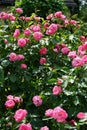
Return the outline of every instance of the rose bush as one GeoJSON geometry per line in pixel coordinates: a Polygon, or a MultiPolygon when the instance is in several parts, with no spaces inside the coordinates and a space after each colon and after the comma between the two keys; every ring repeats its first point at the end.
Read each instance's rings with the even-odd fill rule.
{"type": "Polygon", "coordinates": [[[16,129],[23,130],[23,129],[30,130],[38,130],[42,129],[47,130],[66,130],[70,129],[77,130],[84,130],[87,128],[86,123],[87,125],[87,113],[86,115],[87,107],[86,105],[87,101],[87,43],[87,39],[86,32],[82,32],[83,23],[66,17],[61,11],[56,12],[47,16],[46,20],[33,14],[29,17],[24,16],[20,15],[23,11],[23,10],[19,8],[15,10],[14,14],[12,13],[0,12],[0,22],[3,23],[0,27],[0,103],[1,101],[0,108],[0,129],[2,130],[6,129],[7,130],[11,129],[12,130],[18,130],[16,129]]]}

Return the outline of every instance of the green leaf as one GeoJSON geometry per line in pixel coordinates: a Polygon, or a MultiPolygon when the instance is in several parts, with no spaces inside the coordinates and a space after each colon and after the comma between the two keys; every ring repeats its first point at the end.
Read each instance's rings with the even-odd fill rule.
{"type": "Polygon", "coordinates": [[[10,63],[11,62],[7,60],[3,60],[1,63],[1,64],[3,67],[7,67],[10,63]]]}
{"type": "Polygon", "coordinates": [[[17,78],[16,75],[12,74],[10,77],[10,79],[13,83],[16,82],[17,78]]]}
{"type": "Polygon", "coordinates": [[[2,66],[0,66],[0,82],[3,83],[4,81],[4,71],[2,66]]]}

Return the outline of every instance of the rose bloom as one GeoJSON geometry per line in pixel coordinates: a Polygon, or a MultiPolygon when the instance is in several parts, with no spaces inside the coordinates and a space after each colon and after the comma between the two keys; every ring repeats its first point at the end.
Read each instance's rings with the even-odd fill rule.
{"type": "Polygon", "coordinates": [[[20,34],[20,30],[18,29],[16,29],[13,35],[14,38],[18,38],[19,34],[20,34]]]}
{"type": "Polygon", "coordinates": [[[41,126],[40,130],[48,130],[50,129],[46,126],[42,127],[41,126]]]}
{"type": "Polygon", "coordinates": [[[61,52],[64,54],[68,54],[70,50],[69,48],[65,47],[61,49],[61,52]]]}
{"type": "Polygon", "coordinates": [[[39,41],[43,36],[44,35],[40,32],[34,32],[33,36],[36,41],[39,41]]]}
{"type": "Polygon", "coordinates": [[[65,122],[66,118],[68,117],[68,115],[66,111],[60,107],[56,107],[55,109],[54,107],[53,114],[53,118],[57,120],[57,122],[65,122]]]}
{"type": "Polygon", "coordinates": [[[40,58],[40,64],[43,65],[46,63],[46,58],[40,58]]]}
{"type": "Polygon", "coordinates": [[[36,25],[38,26],[33,26],[32,31],[35,32],[39,32],[41,30],[40,25],[36,25]]]}
{"type": "Polygon", "coordinates": [[[24,69],[28,68],[27,67],[27,65],[25,64],[21,64],[21,68],[24,69]]]}
{"type": "Polygon", "coordinates": [[[72,62],[72,66],[75,67],[79,67],[84,65],[84,60],[82,58],[78,57],[77,57],[73,59],[72,62]]]}
{"type": "Polygon", "coordinates": [[[86,114],[84,112],[80,112],[77,114],[77,118],[82,119],[86,117],[86,114]]]}
{"type": "Polygon", "coordinates": [[[8,108],[13,108],[15,106],[15,102],[12,100],[8,100],[5,102],[5,106],[8,108]]]}
{"type": "Polygon", "coordinates": [[[30,17],[25,17],[25,21],[30,21],[30,17]]]}
{"type": "Polygon", "coordinates": [[[27,29],[25,29],[24,32],[25,35],[27,36],[31,34],[31,30],[27,29]]]}
{"type": "Polygon", "coordinates": [[[15,102],[16,103],[20,103],[21,101],[20,97],[15,96],[13,99],[15,102]]]}
{"type": "Polygon", "coordinates": [[[87,50],[87,43],[86,41],[83,45],[83,50],[87,50]]]}
{"type": "Polygon", "coordinates": [[[8,40],[6,39],[4,39],[4,43],[7,44],[8,44],[8,40]]]}
{"type": "Polygon", "coordinates": [[[61,93],[62,92],[62,88],[59,86],[54,86],[52,91],[53,93],[53,95],[57,95],[61,93]]]}
{"type": "Polygon", "coordinates": [[[40,50],[40,54],[43,55],[47,54],[47,48],[43,47],[45,48],[41,48],[40,50]]]}
{"type": "Polygon", "coordinates": [[[49,109],[45,111],[45,116],[49,116],[52,117],[53,113],[53,109],[49,109]]]}
{"type": "Polygon", "coordinates": [[[76,51],[71,51],[68,53],[68,57],[70,57],[72,59],[76,57],[77,55],[76,56],[76,51]]]}
{"type": "Polygon", "coordinates": [[[21,121],[25,118],[27,114],[27,110],[23,109],[19,109],[15,112],[14,117],[16,122],[20,122],[21,121]]]}
{"type": "Polygon", "coordinates": [[[54,16],[57,18],[60,18],[62,14],[62,12],[60,11],[56,12],[55,12],[54,16]]]}
{"type": "Polygon", "coordinates": [[[51,24],[46,32],[47,35],[52,35],[56,32],[58,28],[58,24],[51,24]]]}
{"type": "Polygon", "coordinates": [[[37,96],[34,96],[32,100],[35,106],[39,106],[42,105],[42,100],[40,96],[36,95],[37,96]]]}
{"type": "Polygon", "coordinates": [[[17,56],[17,60],[23,60],[25,58],[24,55],[20,54],[18,55],[17,56]]]}
{"type": "Polygon", "coordinates": [[[19,13],[23,13],[23,12],[22,8],[16,8],[16,12],[19,13]]]}
{"type": "Polygon", "coordinates": [[[24,123],[20,124],[20,126],[18,130],[32,130],[32,125],[29,123],[25,124],[24,123]]]}
{"type": "Polygon", "coordinates": [[[16,61],[17,59],[17,57],[16,53],[12,53],[14,52],[10,53],[9,58],[10,61],[16,61]]]}
{"type": "Polygon", "coordinates": [[[70,24],[75,25],[77,24],[77,21],[73,20],[70,20],[70,24]]]}
{"type": "Polygon", "coordinates": [[[58,79],[57,83],[60,84],[64,83],[63,82],[63,80],[62,79],[58,79]]]}
{"type": "Polygon", "coordinates": [[[20,38],[19,40],[18,38],[18,46],[20,47],[24,47],[26,44],[26,40],[24,38],[20,38]]]}
{"type": "Polygon", "coordinates": [[[13,100],[14,96],[13,98],[13,95],[8,95],[7,98],[9,100],[13,100]]]}

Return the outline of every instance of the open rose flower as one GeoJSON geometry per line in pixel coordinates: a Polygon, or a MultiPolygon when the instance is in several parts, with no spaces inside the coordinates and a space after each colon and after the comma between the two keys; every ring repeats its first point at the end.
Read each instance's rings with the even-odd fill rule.
{"type": "Polygon", "coordinates": [[[24,120],[27,114],[27,110],[23,109],[19,109],[15,112],[14,117],[16,122],[19,122],[23,120],[23,118],[24,120]]]}

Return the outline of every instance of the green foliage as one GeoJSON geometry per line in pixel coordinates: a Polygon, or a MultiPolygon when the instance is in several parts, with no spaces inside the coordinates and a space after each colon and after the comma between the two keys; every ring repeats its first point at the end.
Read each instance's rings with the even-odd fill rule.
{"type": "MultiPolygon", "coordinates": [[[[14,12],[14,17],[15,15],[16,20],[12,21],[7,18],[0,27],[0,103],[1,101],[0,110],[0,130],[9,129],[17,130],[20,123],[24,122],[29,122],[33,125],[33,130],[39,130],[43,126],[47,125],[50,130],[66,130],[70,129],[77,130],[82,130],[87,128],[85,120],[79,120],[76,115],[81,111],[86,112],[87,110],[87,63],[82,66],[74,67],[72,64],[72,59],[66,54],[62,54],[62,49],[64,45],[70,49],[70,51],[76,51],[78,56],[82,58],[78,51],[78,47],[83,44],[82,43],[80,36],[84,34],[86,38],[86,29],[83,33],[82,27],[83,29],[84,25],[80,20],[75,24],[70,24],[70,19],[64,18],[64,19],[55,17],[54,12],[52,18],[48,20],[43,18],[41,18],[37,21],[35,18],[39,19],[35,14],[31,14],[29,22],[25,20],[26,16],[22,20],[17,12],[14,12]],[[45,111],[48,109],[53,109],[58,105],[68,112],[68,117],[65,122],[60,123],[53,119],[45,116],[45,111]],[[6,108],[4,105],[7,99],[7,95],[19,96],[23,99],[23,103],[18,103],[14,108],[10,109],[6,108]],[[28,114],[26,119],[18,123],[14,120],[13,116],[15,111],[20,108],[27,109],[28,114]],[[35,40],[33,36],[34,34],[31,28],[33,24],[35,26],[40,25],[40,32],[42,32],[43,36],[40,40],[35,40]],[[33,104],[32,99],[35,95],[39,95],[42,98],[43,102],[41,106],[37,107],[33,104]],[[21,60],[10,60],[10,55],[13,51],[17,55],[22,54],[25,58],[21,60]],[[57,24],[58,27],[54,34],[47,34],[48,27],[53,24],[57,24]],[[18,46],[18,38],[29,38],[27,44],[23,47],[18,46]],[[60,85],[62,89],[61,93],[55,96],[52,91],[55,85],[59,86],[60,85]],[[44,47],[47,49],[47,54],[44,55],[40,54],[40,49],[44,47]],[[31,34],[27,36],[24,34],[24,30],[28,28],[31,30],[31,34]],[[20,29],[20,33],[16,39],[14,36],[15,29],[20,29]],[[39,60],[43,57],[47,59],[45,64],[41,64],[39,60]],[[24,63],[27,65],[27,68],[22,69],[20,65],[24,63]],[[75,120],[74,126],[70,124],[70,120],[75,120]],[[50,23],[46,29],[44,26],[46,22],[50,23]],[[58,81],[60,78],[63,82],[59,85],[58,81]],[[65,19],[67,19],[69,23],[65,25],[65,19]],[[81,28],[78,28],[78,26],[81,22],[81,28]],[[8,126],[9,121],[13,125],[8,126]],[[58,50],[58,52],[55,52],[55,49],[58,50]],[[7,40],[7,42],[4,41],[7,40]]],[[[86,55],[87,57],[87,52],[85,51],[86,55]]]]}
{"type": "Polygon", "coordinates": [[[21,3],[18,4],[19,7],[20,5],[21,9],[22,7],[24,11],[23,15],[31,16],[32,13],[34,13],[41,17],[47,18],[45,17],[49,14],[60,10],[66,13],[67,9],[68,10],[66,6],[65,5],[64,0],[33,0],[35,1],[29,0],[22,0],[21,3]]]}

